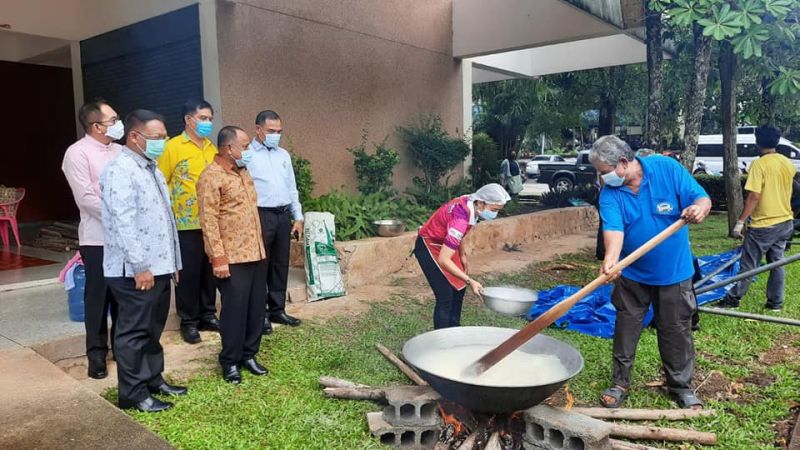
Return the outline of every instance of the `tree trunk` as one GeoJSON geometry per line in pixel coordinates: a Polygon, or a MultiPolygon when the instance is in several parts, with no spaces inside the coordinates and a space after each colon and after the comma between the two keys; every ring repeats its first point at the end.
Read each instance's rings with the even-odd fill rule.
{"type": "Polygon", "coordinates": [[[598,124],[598,138],[604,136],[614,134],[615,123],[616,105],[608,99],[603,99],[600,106],[598,124]]]}
{"type": "Polygon", "coordinates": [[[736,137],[737,132],[736,119],[737,57],[734,53],[732,45],[726,41],[722,41],[720,49],[719,68],[722,93],[721,105],[722,113],[722,130],[724,154],[723,165],[723,171],[725,182],[725,188],[728,205],[729,234],[731,232],[743,209],[742,188],[740,178],[740,169],[738,161],[736,137]]]}
{"type": "Polygon", "coordinates": [[[770,91],[769,85],[772,80],[767,77],[762,77],[762,101],[764,105],[765,112],[765,116],[762,121],[767,125],[774,126],[776,110],[776,98],[770,91]]]}
{"type": "Polygon", "coordinates": [[[703,35],[703,28],[695,23],[693,28],[694,54],[694,62],[692,70],[688,99],[685,113],[684,132],[684,150],[680,156],[682,165],[693,173],[694,163],[696,156],[698,139],[701,128],[705,102],[708,74],[710,69],[712,42],[710,38],[703,35]]]}
{"type": "Polygon", "coordinates": [[[661,144],[662,119],[663,55],[663,45],[661,13],[647,9],[646,14],[646,36],[648,79],[648,98],[646,140],[649,146],[656,151],[661,144]]]}

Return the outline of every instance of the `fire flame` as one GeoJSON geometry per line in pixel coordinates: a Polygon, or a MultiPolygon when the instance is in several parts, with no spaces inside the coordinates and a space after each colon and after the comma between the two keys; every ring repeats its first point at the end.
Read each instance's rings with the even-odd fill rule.
{"type": "Polygon", "coordinates": [[[447,413],[440,403],[438,407],[441,416],[446,426],[447,425],[451,425],[454,431],[454,435],[457,436],[461,434],[465,431],[465,427],[461,421],[457,419],[456,415],[447,413]]]}
{"type": "Polygon", "coordinates": [[[569,385],[565,385],[565,388],[566,404],[564,408],[566,411],[570,411],[572,408],[574,404],[574,398],[569,389],[569,385]]]}

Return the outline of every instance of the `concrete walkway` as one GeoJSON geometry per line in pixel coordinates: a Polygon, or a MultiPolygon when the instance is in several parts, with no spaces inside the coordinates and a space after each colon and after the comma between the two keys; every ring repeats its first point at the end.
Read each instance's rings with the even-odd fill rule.
{"type": "Polygon", "coordinates": [[[47,360],[30,349],[18,348],[0,351],[0,444],[1,449],[79,449],[83,450],[100,449],[167,449],[172,448],[167,442],[147,430],[110,403],[81,385],[47,360]]]}

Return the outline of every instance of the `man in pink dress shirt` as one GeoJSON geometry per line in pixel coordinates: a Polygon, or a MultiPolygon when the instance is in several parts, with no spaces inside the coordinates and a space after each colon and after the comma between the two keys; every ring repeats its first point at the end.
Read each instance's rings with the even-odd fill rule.
{"type": "Polygon", "coordinates": [[[108,351],[108,330],[107,317],[110,309],[112,320],[111,334],[113,351],[113,334],[117,317],[117,305],[106,284],[103,272],[103,256],[104,234],[101,216],[101,193],[98,179],[108,163],[118,155],[122,147],[112,141],[123,138],[124,127],[116,112],[102,98],[85,104],[79,109],[79,120],[85,131],[85,136],[69,147],[65,153],[62,168],[71,189],[81,217],[79,229],[80,253],[85,267],[86,279],[84,299],[86,339],[86,352],[88,360],[88,376],[95,379],[101,379],[107,376],[106,359],[108,351]]]}

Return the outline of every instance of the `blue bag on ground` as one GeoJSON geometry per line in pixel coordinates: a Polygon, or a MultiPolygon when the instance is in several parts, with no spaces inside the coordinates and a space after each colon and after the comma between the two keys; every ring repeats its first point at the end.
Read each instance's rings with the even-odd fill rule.
{"type": "Polygon", "coordinates": [[[67,291],[69,318],[73,321],[78,322],[83,322],[85,313],[84,304],[84,294],[86,278],[84,266],[81,264],[77,264],[70,269],[66,276],[71,278],[70,287],[67,291]]]}
{"type": "MultiPolygon", "coordinates": [[[[576,304],[564,315],[553,324],[557,327],[597,337],[612,338],[614,333],[616,311],[611,302],[612,285],[604,285],[599,288],[576,304]]],[[[536,302],[527,315],[528,320],[532,321],[561,301],[578,291],[581,287],[562,285],[544,291],[540,291],[536,302]]],[[[710,273],[740,253],[740,248],[716,255],[711,255],[698,258],[701,275],[710,273]]],[[[697,299],[699,305],[709,303],[722,299],[733,285],[729,285],[701,295],[697,299]]],[[[703,284],[709,284],[733,277],[739,270],[739,263],[737,262],[703,284]]],[[[643,322],[644,327],[648,326],[653,318],[652,305],[646,315],[643,322]]]]}

